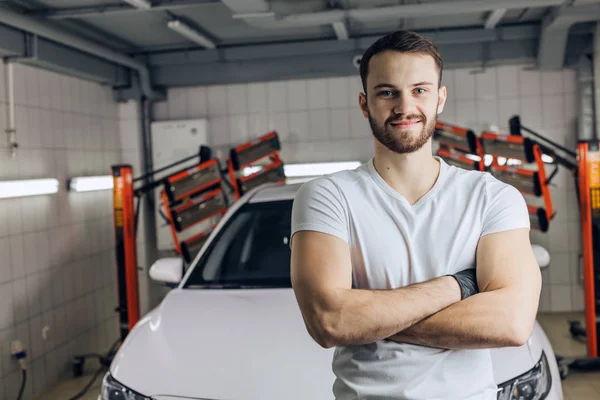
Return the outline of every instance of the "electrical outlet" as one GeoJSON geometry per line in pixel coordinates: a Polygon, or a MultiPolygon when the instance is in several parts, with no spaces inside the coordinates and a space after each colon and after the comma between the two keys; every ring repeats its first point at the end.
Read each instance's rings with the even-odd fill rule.
{"type": "Polygon", "coordinates": [[[23,345],[21,341],[17,340],[11,342],[11,354],[14,358],[15,357],[20,353],[24,351],[23,345]]]}
{"type": "Polygon", "coordinates": [[[24,370],[26,369],[26,360],[27,354],[25,350],[21,341],[20,340],[16,340],[12,342],[11,343],[11,355],[13,359],[17,360],[19,364],[21,369],[24,370]]]}

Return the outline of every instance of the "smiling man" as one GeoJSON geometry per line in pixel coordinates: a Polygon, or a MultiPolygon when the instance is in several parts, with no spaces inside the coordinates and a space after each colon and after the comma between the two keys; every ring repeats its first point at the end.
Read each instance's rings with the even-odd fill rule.
{"type": "Polygon", "coordinates": [[[435,43],[415,33],[400,30],[378,40],[363,55],[360,71],[364,92],[358,95],[362,114],[369,120],[374,140],[374,156],[359,168],[322,177],[304,184],[295,198],[292,219],[292,284],[309,334],[323,347],[335,349],[332,366],[336,379],[332,387],[336,399],[413,399],[492,400],[497,397],[489,348],[524,345],[532,331],[541,287],[541,275],[529,242],[529,216],[524,199],[516,189],[499,181],[487,173],[459,169],[432,155],[432,138],[437,116],[442,112],[446,99],[446,88],[441,85],[443,64],[435,43]]]}

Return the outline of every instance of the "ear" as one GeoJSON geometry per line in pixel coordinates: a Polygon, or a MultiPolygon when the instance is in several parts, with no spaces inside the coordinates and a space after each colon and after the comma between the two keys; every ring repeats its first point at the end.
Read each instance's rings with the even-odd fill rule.
{"type": "Polygon", "coordinates": [[[444,108],[447,97],[447,91],[445,86],[441,86],[438,91],[438,97],[437,114],[441,114],[444,108]]]}
{"type": "Polygon", "coordinates": [[[360,94],[359,92],[359,105],[365,118],[368,118],[368,110],[367,99],[365,94],[361,92],[360,94]]]}

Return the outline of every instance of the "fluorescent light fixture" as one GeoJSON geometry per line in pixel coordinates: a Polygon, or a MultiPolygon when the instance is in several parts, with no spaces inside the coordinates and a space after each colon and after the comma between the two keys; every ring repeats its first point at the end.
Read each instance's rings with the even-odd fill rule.
{"type": "Polygon", "coordinates": [[[356,169],[362,164],[357,161],[352,161],[350,162],[342,162],[320,163],[294,164],[290,164],[284,165],[284,168],[286,177],[305,177],[325,175],[345,170],[356,169]]]}
{"type": "Polygon", "coordinates": [[[183,22],[179,20],[172,20],[168,22],[168,27],[174,31],[178,33],[192,41],[204,47],[213,49],[217,46],[210,39],[200,33],[195,29],[191,27],[183,22]]]}
{"type": "Polygon", "coordinates": [[[59,183],[57,179],[33,179],[29,180],[2,181],[0,183],[0,198],[10,198],[31,196],[48,194],[52,194],[58,192],[59,183]]]}
{"type": "Polygon", "coordinates": [[[253,12],[251,13],[241,13],[233,14],[232,17],[234,19],[249,19],[268,18],[274,18],[276,13],[272,12],[253,12]]]}
{"type": "Polygon", "coordinates": [[[122,0],[125,2],[136,8],[146,10],[152,9],[152,5],[150,1],[146,0],[122,0]]]}
{"type": "Polygon", "coordinates": [[[513,159],[509,158],[506,162],[506,165],[509,166],[522,165],[522,161],[518,159],[513,159]]]}
{"type": "Polygon", "coordinates": [[[336,34],[338,40],[346,40],[350,37],[349,36],[346,26],[344,22],[339,21],[337,22],[332,23],[332,26],[336,34]]]}
{"type": "Polygon", "coordinates": [[[494,29],[499,22],[504,16],[507,11],[506,7],[501,9],[497,9],[491,12],[488,17],[485,23],[485,29],[494,29]]]}
{"type": "Polygon", "coordinates": [[[100,176],[80,177],[72,178],[69,182],[69,190],[77,192],[82,192],[104,190],[113,189],[113,178],[110,174],[106,176],[100,176]]]}

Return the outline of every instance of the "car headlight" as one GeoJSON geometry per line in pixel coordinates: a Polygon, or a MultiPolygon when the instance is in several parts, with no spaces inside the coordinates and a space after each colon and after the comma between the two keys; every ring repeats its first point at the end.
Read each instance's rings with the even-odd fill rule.
{"type": "Polygon", "coordinates": [[[552,382],[551,373],[546,355],[543,351],[541,358],[535,366],[530,370],[518,377],[502,384],[499,386],[497,400],[542,400],[546,398],[551,388],[552,382]]]}
{"type": "Polygon", "coordinates": [[[101,395],[101,400],[153,400],[150,398],[135,392],[132,390],[126,387],[117,381],[108,373],[104,377],[102,384],[101,395]]]}

